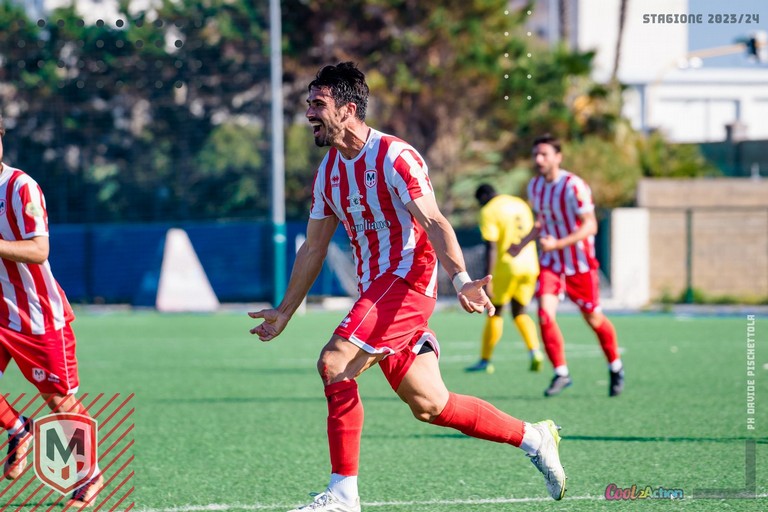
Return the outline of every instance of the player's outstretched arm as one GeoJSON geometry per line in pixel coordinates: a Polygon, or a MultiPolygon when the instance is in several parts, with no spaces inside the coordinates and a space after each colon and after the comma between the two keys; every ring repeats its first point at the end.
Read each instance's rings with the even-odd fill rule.
{"type": "Polygon", "coordinates": [[[306,240],[297,253],[290,279],[283,299],[277,307],[247,313],[251,318],[265,320],[261,324],[251,329],[249,333],[258,335],[260,341],[270,341],[276,337],[282,332],[310,289],[320,272],[332,237],[338,225],[338,219],[334,217],[327,217],[322,219],[310,219],[308,223],[306,240]]]}
{"type": "Polygon", "coordinates": [[[581,223],[577,229],[563,238],[555,238],[549,235],[540,239],[540,244],[542,251],[546,252],[554,250],[561,250],[597,233],[597,221],[594,212],[587,212],[579,215],[581,223]]]}
{"type": "Polygon", "coordinates": [[[491,315],[495,310],[483,288],[491,279],[490,275],[478,280],[471,280],[466,272],[465,262],[453,228],[439,210],[433,195],[426,195],[409,202],[406,206],[409,211],[425,230],[441,264],[453,281],[459,301],[465,311],[472,313],[476,312],[480,313],[487,309],[491,315]]]}
{"type": "Polygon", "coordinates": [[[536,239],[539,235],[541,230],[540,228],[540,224],[537,220],[530,232],[523,237],[519,243],[515,244],[511,244],[507,251],[511,256],[515,257],[532,241],[536,239]]]}

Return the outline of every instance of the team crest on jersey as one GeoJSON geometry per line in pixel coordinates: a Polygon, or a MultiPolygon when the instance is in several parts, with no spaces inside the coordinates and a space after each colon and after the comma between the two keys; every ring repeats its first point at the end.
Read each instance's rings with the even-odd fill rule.
{"type": "Polygon", "coordinates": [[[415,165],[410,167],[410,173],[414,178],[419,179],[427,177],[422,167],[417,165],[415,165]]]}
{"type": "Polygon", "coordinates": [[[372,170],[366,170],[365,175],[365,183],[368,188],[372,188],[376,185],[377,179],[377,175],[376,170],[370,169],[372,170]]]}
{"type": "Polygon", "coordinates": [[[333,187],[339,187],[340,183],[340,176],[337,174],[333,174],[330,179],[332,188],[333,187]]]}
{"type": "Polygon", "coordinates": [[[25,205],[25,212],[28,216],[33,217],[38,217],[43,215],[43,211],[42,207],[38,204],[33,202],[30,202],[25,205]]]}
{"type": "Polygon", "coordinates": [[[4,199],[0,199],[0,215],[4,215],[6,211],[6,203],[4,199]]]}
{"type": "Polygon", "coordinates": [[[365,206],[362,203],[363,195],[356,191],[347,197],[350,203],[346,210],[348,212],[361,212],[366,210],[365,206]]]}

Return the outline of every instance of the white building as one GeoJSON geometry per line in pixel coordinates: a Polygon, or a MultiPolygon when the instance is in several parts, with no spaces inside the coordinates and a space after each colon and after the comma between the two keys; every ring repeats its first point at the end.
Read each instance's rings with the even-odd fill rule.
{"type": "MultiPolygon", "coordinates": [[[[625,95],[625,116],[630,119],[634,127],[645,131],[660,129],[672,142],[712,142],[726,140],[726,125],[737,125],[739,134],[745,139],[768,139],[768,64],[750,63],[743,57],[743,65],[736,67],[711,67],[709,56],[728,53],[746,55],[746,50],[734,43],[735,35],[748,38],[768,20],[768,6],[763,2],[743,0],[726,3],[698,0],[628,0],[617,78],[629,87],[625,95]],[[709,23],[710,15],[721,14],[724,5],[729,5],[728,12],[757,14],[762,25],[744,22],[730,25],[709,23]],[[694,23],[660,23],[652,16],[661,14],[696,15],[694,23]],[[707,48],[690,49],[690,30],[707,30],[707,48]]],[[[568,40],[571,46],[583,51],[596,50],[593,78],[601,82],[608,81],[613,70],[618,36],[620,0],[566,0],[568,40]]],[[[537,33],[554,41],[557,37],[559,0],[539,0],[531,24],[537,33]]]]}

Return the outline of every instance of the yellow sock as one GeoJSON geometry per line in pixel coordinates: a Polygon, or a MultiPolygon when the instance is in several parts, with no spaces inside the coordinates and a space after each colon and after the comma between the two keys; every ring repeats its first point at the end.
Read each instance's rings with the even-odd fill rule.
{"type": "Polygon", "coordinates": [[[502,336],[503,330],[503,318],[500,316],[492,316],[486,318],[485,326],[483,331],[481,351],[481,358],[485,360],[490,360],[493,354],[496,345],[502,336]]]}
{"type": "Polygon", "coordinates": [[[529,351],[532,350],[539,350],[539,340],[535,323],[528,314],[521,314],[513,318],[521,334],[525,344],[529,351]]]}

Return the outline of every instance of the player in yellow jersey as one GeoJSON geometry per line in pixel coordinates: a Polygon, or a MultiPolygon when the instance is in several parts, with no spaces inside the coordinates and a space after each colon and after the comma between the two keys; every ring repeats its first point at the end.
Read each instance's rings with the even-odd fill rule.
{"type": "Polygon", "coordinates": [[[514,258],[508,251],[510,247],[519,244],[524,236],[532,231],[534,224],[532,212],[526,202],[514,196],[497,193],[492,185],[482,183],[474,194],[480,205],[479,224],[482,237],[486,243],[486,274],[490,272],[493,277],[486,290],[496,310],[494,314],[487,317],[482,336],[481,359],[465,371],[493,373],[494,369],[491,360],[496,345],[502,336],[503,328],[503,309],[506,304],[511,304],[512,317],[529,351],[531,371],[541,371],[543,356],[540,350],[536,324],[525,311],[533,296],[539,271],[538,257],[535,242],[527,243],[514,258]]]}

